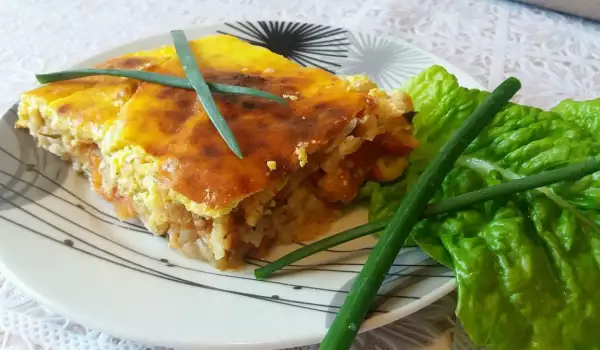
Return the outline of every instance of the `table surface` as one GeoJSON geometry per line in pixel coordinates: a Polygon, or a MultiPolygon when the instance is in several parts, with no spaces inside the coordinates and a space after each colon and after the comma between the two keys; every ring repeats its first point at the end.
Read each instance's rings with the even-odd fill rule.
{"type": "MultiPolygon", "coordinates": [[[[518,77],[524,86],[516,98],[518,102],[548,108],[564,98],[587,99],[600,96],[600,24],[510,2],[486,0],[349,0],[344,2],[321,0],[183,0],[179,1],[87,0],[3,0],[0,9],[1,24],[0,29],[0,108],[7,109],[17,99],[19,93],[35,86],[34,73],[61,69],[94,54],[138,38],[182,28],[228,21],[269,19],[303,21],[347,27],[366,32],[400,37],[451,62],[476,78],[485,86],[492,88],[511,75],[518,77]]],[[[150,346],[116,338],[71,322],[41,306],[14,286],[0,271],[0,350],[74,348],[79,349],[144,349],[150,346]]],[[[454,321],[455,298],[451,295],[416,314],[380,329],[361,335],[354,349],[471,349],[472,345],[454,321]]]]}

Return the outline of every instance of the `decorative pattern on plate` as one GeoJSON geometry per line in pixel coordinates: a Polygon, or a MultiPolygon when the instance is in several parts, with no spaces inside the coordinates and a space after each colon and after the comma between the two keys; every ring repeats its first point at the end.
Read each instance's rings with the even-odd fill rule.
{"type": "Polygon", "coordinates": [[[265,21],[247,22],[226,23],[228,30],[218,30],[219,33],[230,34],[256,45],[263,46],[274,52],[305,66],[315,66],[334,73],[341,65],[335,61],[348,56],[346,47],[349,43],[345,35],[346,30],[322,25],[294,22],[272,21],[265,21]]]}
{"type": "Polygon", "coordinates": [[[351,44],[348,48],[349,55],[338,72],[345,75],[365,74],[374,81],[382,88],[389,89],[398,87],[401,82],[416,74],[421,71],[421,67],[431,65],[432,63],[431,58],[427,56],[415,49],[381,37],[360,33],[347,33],[351,44]]]}

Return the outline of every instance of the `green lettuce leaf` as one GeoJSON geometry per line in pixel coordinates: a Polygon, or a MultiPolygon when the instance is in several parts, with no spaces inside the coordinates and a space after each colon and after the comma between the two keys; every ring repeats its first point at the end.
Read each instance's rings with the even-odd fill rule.
{"type": "MultiPolygon", "coordinates": [[[[457,314],[474,343],[494,349],[596,349],[600,346],[600,283],[600,174],[596,173],[577,181],[560,184],[481,204],[469,209],[423,220],[412,230],[412,237],[430,256],[455,269],[459,298],[457,314]]],[[[468,148],[447,177],[433,200],[438,200],[583,160],[600,154],[599,124],[600,101],[584,102],[565,101],[550,112],[531,107],[509,104],[468,148]]],[[[403,180],[391,186],[372,186],[371,191],[371,218],[388,217],[397,206],[406,189],[414,183],[427,164],[456,129],[486,96],[487,92],[461,88],[455,77],[439,66],[434,66],[409,81],[402,89],[411,96],[418,112],[414,120],[414,132],[421,145],[411,154],[409,169],[403,180]]]]}
{"type": "Polygon", "coordinates": [[[565,119],[569,120],[590,131],[597,137],[600,136],[600,98],[582,102],[569,99],[563,101],[553,108],[552,111],[558,113],[565,119]]]}

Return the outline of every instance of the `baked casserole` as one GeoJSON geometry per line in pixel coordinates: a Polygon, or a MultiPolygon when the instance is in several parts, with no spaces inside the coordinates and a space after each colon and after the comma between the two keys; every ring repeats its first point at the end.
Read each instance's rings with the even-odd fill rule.
{"type": "MultiPolygon", "coordinates": [[[[241,159],[231,152],[206,115],[194,91],[118,77],[90,77],[52,83],[23,94],[20,101],[17,127],[28,129],[40,146],[72,163],[74,168],[88,174],[94,190],[113,205],[121,219],[138,217],[152,233],[168,236],[169,245],[190,257],[206,259],[221,269],[239,266],[246,254],[262,254],[272,245],[313,238],[324,231],[343,205],[350,203],[366,180],[390,181],[400,176],[406,165],[405,157],[416,145],[408,118],[412,111],[411,98],[400,92],[385,93],[363,76],[342,78],[319,69],[303,67],[265,49],[226,35],[214,35],[190,42],[206,81],[254,88],[284,97],[288,103],[282,104],[247,95],[213,94],[214,99],[245,154],[241,159]]],[[[186,77],[173,47],[163,47],[155,50],[135,53],[109,60],[98,67],[132,69],[186,77]]]]}

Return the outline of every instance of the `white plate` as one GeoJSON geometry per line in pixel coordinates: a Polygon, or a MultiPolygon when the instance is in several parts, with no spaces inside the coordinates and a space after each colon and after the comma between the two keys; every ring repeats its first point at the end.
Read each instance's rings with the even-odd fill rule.
{"type": "MultiPolygon", "coordinates": [[[[371,237],[349,243],[300,262],[308,269],[280,275],[267,281],[256,281],[252,274],[253,264],[264,264],[254,259],[246,270],[233,273],[219,272],[202,262],[186,259],[168,248],[164,239],[147,234],[138,223],[123,223],[116,219],[112,208],[89,189],[88,181],[70,170],[67,164],[37,147],[28,133],[13,130],[15,107],[6,113],[0,123],[0,262],[4,270],[27,291],[56,311],[77,322],[125,338],[152,344],[190,348],[278,348],[317,343],[322,338],[375,240],[371,237]]],[[[481,89],[480,84],[448,63],[399,40],[378,37],[330,27],[286,22],[242,22],[186,30],[189,39],[219,32],[230,33],[262,44],[302,64],[315,65],[340,74],[366,73],[384,88],[396,87],[404,80],[433,64],[440,64],[458,76],[462,85],[481,89]]],[[[454,280],[450,271],[434,263],[416,248],[407,248],[400,254],[381,292],[377,309],[362,327],[362,331],[381,326],[410,314],[430,304],[454,288],[454,280]]],[[[118,55],[171,43],[167,33],[137,41],[91,58],[77,66],[88,66],[118,55]]],[[[338,223],[334,231],[365,222],[365,210],[351,213],[338,223]]],[[[299,244],[277,248],[267,259],[271,260],[299,247],[299,244]]]]}

